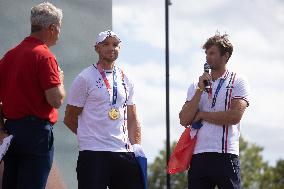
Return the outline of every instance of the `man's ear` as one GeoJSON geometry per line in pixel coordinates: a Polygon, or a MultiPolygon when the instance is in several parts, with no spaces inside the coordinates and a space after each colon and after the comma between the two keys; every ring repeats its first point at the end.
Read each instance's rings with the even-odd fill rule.
{"type": "Polygon", "coordinates": [[[48,29],[52,31],[56,30],[55,29],[55,25],[53,24],[52,24],[48,26],[48,29]]]}
{"type": "Polygon", "coordinates": [[[228,61],[230,56],[228,52],[227,52],[223,55],[226,61],[227,63],[228,61]]]}
{"type": "Polygon", "coordinates": [[[95,45],[95,50],[98,54],[99,49],[98,45],[95,45]]]}
{"type": "Polygon", "coordinates": [[[50,25],[46,28],[47,30],[46,29],[47,32],[52,34],[52,36],[55,31],[55,26],[56,25],[52,24],[50,25]]]}

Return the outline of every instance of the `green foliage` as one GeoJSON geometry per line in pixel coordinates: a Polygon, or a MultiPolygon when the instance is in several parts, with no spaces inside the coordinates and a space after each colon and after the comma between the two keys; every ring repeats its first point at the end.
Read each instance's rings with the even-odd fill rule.
{"type": "Polygon", "coordinates": [[[275,167],[272,167],[270,171],[272,173],[271,176],[271,177],[262,180],[266,182],[264,182],[260,183],[262,184],[261,187],[263,189],[267,188],[276,189],[283,189],[284,187],[284,160],[278,160],[275,167]]]}
{"type": "MultiPolygon", "coordinates": [[[[240,157],[241,165],[242,187],[244,189],[284,189],[284,160],[278,160],[275,166],[269,166],[267,162],[264,161],[262,155],[263,148],[255,144],[249,143],[241,137],[240,140],[240,157]]],[[[166,154],[165,150],[161,150],[159,154],[155,159],[153,163],[149,165],[149,174],[148,176],[150,189],[166,189],[166,154]]],[[[171,189],[187,189],[187,172],[171,175],[171,189]]],[[[171,150],[176,145],[176,141],[171,146],[171,150]]]]}
{"type": "Polygon", "coordinates": [[[263,160],[261,153],[263,150],[263,148],[258,146],[254,144],[250,144],[247,142],[241,137],[240,140],[240,152],[241,172],[242,184],[242,188],[247,189],[255,188],[259,188],[260,181],[263,175],[263,174],[268,166],[263,160]]]}
{"type": "MultiPolygon", "coordinates": [[[[161,150],[158,156],[155,158],[154,163],[152,163],[149,167],[149,174],[148,176],[150,189],[166,189],[166,154],[165,150],[161,150]]],[[[171,175],[171,188],[174,189],[187,189],[187,173],[185,172],[183,173],[171,175]]],[[[171,152],[176,145],[176,142],[174,142],[171,146],[171,152]]]]}

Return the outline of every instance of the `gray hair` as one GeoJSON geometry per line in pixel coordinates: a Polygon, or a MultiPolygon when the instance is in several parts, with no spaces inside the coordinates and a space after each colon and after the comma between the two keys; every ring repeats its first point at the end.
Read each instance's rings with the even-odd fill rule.
{"type": "Polygon", "coordinates": [[[54,24],[58,23],[61,24],[62,16],[63,18],[62,10],[56,7],[52,4],[48,2],[44,2],[42,3],[37,5],[31,8],[31,15],[30,19],[32,27],[33,26],[37,26],[41,28],[45,28],[51,26],[49,25],[54,24]]]}

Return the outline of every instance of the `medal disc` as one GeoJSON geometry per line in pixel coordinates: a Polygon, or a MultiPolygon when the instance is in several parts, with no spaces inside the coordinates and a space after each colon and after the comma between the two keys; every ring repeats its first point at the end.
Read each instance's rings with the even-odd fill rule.
{"type": "Polygon", "coordinates": [[[120,115],[119,114],[119,110],[114,108],[112,108],[108,113],[110,118],[113,120],[114,120],[118,119],[120,115]]]}

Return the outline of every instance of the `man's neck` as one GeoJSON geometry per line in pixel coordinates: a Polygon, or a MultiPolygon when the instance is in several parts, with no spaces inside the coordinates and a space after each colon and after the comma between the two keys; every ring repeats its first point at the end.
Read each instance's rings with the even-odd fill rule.
{"type": "Polygon", "coordinates": [[[213,81],[217,80],[219,78],[223,75],[226,70],[226,67],[223,67],[217,70],[211,70],[211,76],[213,81]]]}
{"type": "Polygon", "coordinates": [[[99,60],[99,62],[98,62],[104,70],[112,70],[114,67],[115,62],[107,62],[103,60],[99,60]]]}
{"type": "Polygon", "coordinates": [[[37,39],[38,39],[48,46],[49,48],[49,45],[43,33],[41,32],[36,32],[32,33],[29,35],[37,39]]]}

